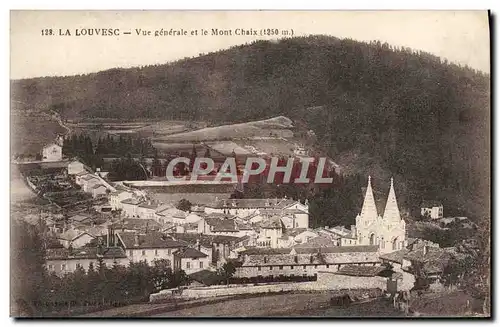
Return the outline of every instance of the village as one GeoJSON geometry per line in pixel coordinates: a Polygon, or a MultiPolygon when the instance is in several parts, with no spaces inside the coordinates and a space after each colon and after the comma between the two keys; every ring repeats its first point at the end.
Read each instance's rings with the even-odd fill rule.
{"type": "MultiPolygon", "coordinates": [[[[457,286],[459,272],[452,269],[475,255],[478,247],[469,240],[464,240],[463,245],[444,247],[423,238],[409,237],[405,220],[401,216],[393,179],[384,182],[389,192],[384,211],[378,213],[370,175],[367,182],[362,208],[350,226],[327,226],[312,228],[309,219],[309,204],[307,199],[277,198],[214,198],[203,203],[195,203],[197,191],[206,181],[177,181],[173,187],[183,183],[193,187],[191,201],[160,201],[153,190],[138,187],[132,182],[111,182],[107,177],[108,173],[98,169],[93,170],[78,159],[64,157],[60,140],[44,147],[38,162],[19,163],[26,183],[33,192],[50,203],[54,210],[41,210],[21,215],[22,219],[43,227],[45,242],[45,268],[49,274],[62,277],[79,272],[89,272],[101,266],[112,267],[142,263],[154,268],[161,265],[177,278],[150,291],[149,302],[154,303],[275,292],[354,290],[376,290],[395,299],[394,306],[409,314],[409,295],[411,291],[441,292],[457,286]]],[[[460,224],[464,228],[473,229],[477,227],[465,217],[445,217],[442,203],[435,201],[424,201],[420,207],[421,217],[438,228],[444,229],[451,224],[460,224]]],[[[169,187],[168,183],[162,182],[162,187],[169,187]]],[[[366,300],[368,292],[360,297],[366,300]]]]}

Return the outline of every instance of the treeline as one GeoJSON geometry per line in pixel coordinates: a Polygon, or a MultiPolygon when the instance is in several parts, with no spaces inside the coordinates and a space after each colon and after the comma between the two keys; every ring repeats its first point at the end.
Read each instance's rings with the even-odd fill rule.
{"type": "Polygon", "coordinates": [[[70,157],[77,157],[85,163],[93,168],[102,168],[104,164],[104,157],[114,157],[123,158],[132,156],[141,158],[156,155],[157,152],[149,139],[126,137],[120,136],[116,138],[108,134],[106,137],[99,137],[95,145],[94,145],[90,136],[82,133],[77,135],[73,134],[63,140],[63,155],[70,157]]]}
{"type": "Polygon", "coordinates": [[[80,267],[75,271],[59,277],[54,274],[47,275],[44,286],[45,290],[41,298],[34,302],[34,307],[42,312],[58,312],[78,307],[87,307],[92,306],[96,307],[117,306],[138,302],[147,302],[151,293],[158,292],[163,289],[174,288],[188,283],[188,278],[183,270],[173,272],[166,260],[155,260],[154,265],[150,266],[144,261],[135,263],[131,261],[128,266],[122,266],[115,263],[111,267],[107,267],[103,262],[102,258],[98,258],[96,268],[91,262],[87,271],[80,267]]]}

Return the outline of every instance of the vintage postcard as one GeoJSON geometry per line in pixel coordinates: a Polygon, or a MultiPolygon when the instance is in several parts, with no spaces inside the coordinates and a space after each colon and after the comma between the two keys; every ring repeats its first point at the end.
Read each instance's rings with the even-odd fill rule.
{"type": "Polygon", "coordinates": [[[10,156],[11,232],[10,311],[12,317],[401,317],[491,317],[490,232],[490,19],[488,11],[10,11],[10,156]]]}

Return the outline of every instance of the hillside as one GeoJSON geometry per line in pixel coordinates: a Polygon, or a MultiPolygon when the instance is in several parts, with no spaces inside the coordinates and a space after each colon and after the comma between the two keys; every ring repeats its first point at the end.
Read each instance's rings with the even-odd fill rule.
{"type": "Polygon", "coordinates": [[[282,115],[291,118],[294,124],[314,131],[319,145],[333,158],[342,158],[356,165],[355,173],[370,174],[373,166],[384,171],[384,177],[394,174],[397,182],[404,183],[410,206],[416,206],[424,198],[443,200],[446,208],[456,207],[466,214],[485,215],[489,213],[490,161],[490,75],[453,64],[429,54],[404,48],[395,48],[379,42],[365,43],[323,36],[311,36],[274,42],[262,41],[168,64],[128,69],[113,69],[89,75],[30,79],[11,82],[13,98],[18,109],[55,110],[70,119],[98,117],[107,118],[143,118],[206,121],[216,125],[260,120],[282,115]],[[361,166],[357,157],[365,158],[361,166]]]}

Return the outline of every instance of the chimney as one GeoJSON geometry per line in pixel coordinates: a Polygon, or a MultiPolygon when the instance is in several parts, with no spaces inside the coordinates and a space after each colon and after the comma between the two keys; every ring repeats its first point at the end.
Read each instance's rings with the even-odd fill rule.
{"type": "Polygon", "coordinates": [[[134,246],[137,247],[139,246],[139,236],[140,235],[136,234],[134,236],[134,246]]]}

